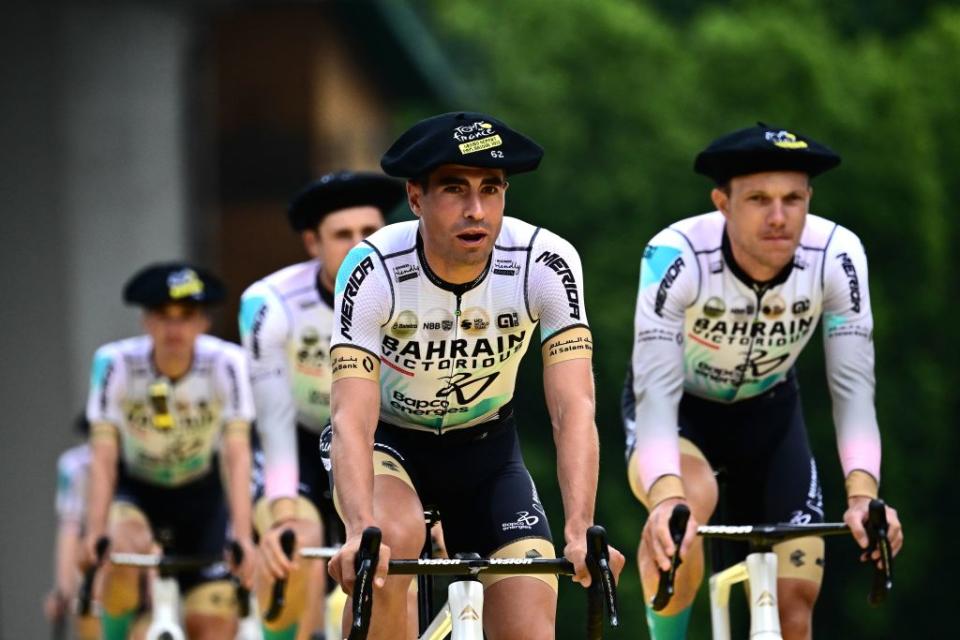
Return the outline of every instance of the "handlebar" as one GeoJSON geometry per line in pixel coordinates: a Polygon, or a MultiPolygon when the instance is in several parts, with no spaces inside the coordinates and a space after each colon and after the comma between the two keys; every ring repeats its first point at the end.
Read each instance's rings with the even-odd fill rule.
{"type": "MultiPolygon", "coordinates": [[[[264,621],[271,622],[279,618],[285,606],[285,593],[287,580],[283,578],[275,580],[272,588],[270,601],[267,610],[263,615],[264,621]]],[[[288,559],[292,558],[296,540],[296,536],[293,530],[289,529],[285,529],[281,534],[279,540],[281,548],[288,559]]]]}
{"type": "MultiPolygon", "coordinates": [[[[540,574],[575,575],[573,564],[567,559],[517,558],[492,558],[462,557],[453,559],[430,559],[390,560],[388,567],[388,575],[437,575],[475,577],[480,573],[495,574],[540,574]]],[[[591,575],[591,585],[588,590],[588,639],[597,640],[602,637],[602,614],[605,608],[612,627],[619,626],[618,604],[615,581],[610,567],[605,530],[598,525],[588,529],[586,563],[591,575]]],[[[379,559],[379,551],[382,535],[375,526],[364,530],[356,560],[356,580],[354,588],[353,619],[349,640],[365,640],[369,629],[373,595],[372,581],[379,559]]]]}
{"type": "MultiPolygon", "coordinates": [[[[716,526],[699,526],[697,533],[700,537],[745,541],[750,544],[751,552],[768,551],[773,545],[791,539],[813,535],[822,536],[849,533],[849,527],[842,523],[819,523],[806,525],[777,524],[771,525],[716,526]]],[[[871,590],[867,600],[874,606],[882,603],[892,588],[893,558],[889,540],[885,504],[882,500],[875,499],[870,502],[866,529],[871,543],[866,552],[868,556],[878,549],[880,553],[880,566],[875,565],[871,590]]],[[[674,592],[674,582],[676,571],[680,564],[680,546],[690,513],[687,505],[677,504],[672,512],[669,523],[670,535],[675,545],[675,551],[671,560],[671,570],[661,571],[657,592],[652,601],[652,608],[656,611],[662,610],[669,602],[674,592]]]]}

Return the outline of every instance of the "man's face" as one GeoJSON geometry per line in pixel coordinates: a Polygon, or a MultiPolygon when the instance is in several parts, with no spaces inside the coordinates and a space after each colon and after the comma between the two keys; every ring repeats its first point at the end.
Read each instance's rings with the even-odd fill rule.
{"type": "Polygon", "coordinates": [[[507,184],[503,170],[455,165],[442,165],[430,174],[426,189],[414,182],[407,182],[408,197],[412,211],[421,219],[421,227],[425,246],[430,254],[437,256],[449,265],[469,265],[486,264],[502,225],[507,184]]]}
{"type": "Polygon", "coordinates": [[[148,309],[144,312],[143,321],[146,332],[151,336],[155,349],[165,355],[184,357],[191,355],[197,337],[209,329],[209,319],[203,308],[196,304],[186,303],[169,303],[160,307],[148,309]]]}
{"type": "Polygon", "coordinates": [[[359,206],[339,210],[326,215],[315,230],[308,230],[303,232],[304,245],[311,256],[322,260],[324,281],[330,288],[345,256],[354,246],[377,230],[384,226],[384,219],[380,210],[372,206],[359,206]]]}
{"type": "Polygon", "coordinates": [[[792,260],[802,234],[812,192],[806,173],[778,171],[738,176],[731,180],[728,194],[725,190],[714,189],[711,195],[715,204],[725,217],[727,233],[738,259],[745,258],[746,264],[739,265],[752,276],[762,280],[771,278],[792,260]],[[759,270],[761,274],[752,273],[759,270]]]}

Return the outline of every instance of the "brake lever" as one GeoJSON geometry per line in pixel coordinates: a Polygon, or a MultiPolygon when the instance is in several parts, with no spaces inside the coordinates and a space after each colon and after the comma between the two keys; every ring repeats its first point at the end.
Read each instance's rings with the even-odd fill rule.
{"type": "Polygon", "coordinates": [[[368,527],[363,531],[359,548],[355,561],[355,570],[356,578],[353,591],[353,618],[348,640],[366,640],[369,629],[373,600],[373,582],[377,565],[379,561],[379,553],[382,537],[381,529],[374,527],[368,527]]]}
{"type": "MultiPolygon", "coordinates": [[[[279,618],[285,606],[285,593],[287,580],[285,579],[278,579],[274,582],[271,594],[271,598],[268,609],[263,615],[264,621],[271,622],[279,618]]],[[[292,529],[286,529],[281,533],[279,542],[282,550],[289,560],[292,558],[296,540],[296,535],[292,529]]]]}
{"type": "Polygon", "coordinates": [[[880,551],[880,568],[874,564],[873,581],[867,601],[874,607],[884,602],[893,585],[893,558],[888,535],[888,523],[886,517],[885,503],[881,500],[875,499],[869,503],[868,519],[866,528],[870,544],[867,553],[869,557],[875,549],[880,551]]]}
{"type": "Polygon", "coordinates": [[[651,601],[651,606],[654,611],[659,611],[665,608],[674,594],[675,590],[675,578],[677,570],[682,562],[680,556],[680,547],[690,516],[690,511],[688,506],[682,503],[675,505],[669,521],[669,529],[671,538],[675,546],[675,551],[671,560],[671,566],[668,571],[660,570],[660,574],[657,592],[651,601]]]}
{"type": "MultiPolygon", "coordinates": [[[[250,615],[250,590],[243,585],[241,579],[235,574],[230,578],[234,585],[238,605],[238,617],[245,618],[250,615]]],[[[239,569],[243,562],[244,558],[244,552],[242,547],[237,540],[231,540],[228,548],[234,568],[239,569]]]]}
{"type": "Polygon", "coordinates": [[[607,616],[612,627],[619,627],[619,611],[616,584],[609,561],[609,551],[606,531],[602,526],[594,525],[587,530],[587,539],[588,557],[593,556],[596,560],[599,576],[591,575],[592,580],[596,580],[602,589],[607,616]]]}

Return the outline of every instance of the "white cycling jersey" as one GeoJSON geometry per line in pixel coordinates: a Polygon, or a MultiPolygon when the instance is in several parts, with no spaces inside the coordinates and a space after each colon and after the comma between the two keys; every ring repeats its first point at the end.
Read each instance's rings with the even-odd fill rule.
{"type": "Polygon", "coordinates": [[[331,379],[329,355],[331,329],[333,320],[332,293],[328,296],[319,285],[318,276],[321,266],[315,259],[284,268],[252,284],[242,295],[239,322],[242,342],[249,358],[252,384],[257,413],[257,427],[264,456],[265,495],[269,499],[296,496],[299,478],[296,430],[297,423],[319,435],[329,420],[331,379]]]}
{"type": "Polygon", "coordinates": [[[873,326],[867,278],[867,263],[863,247],[854,233],[824,218],[809,214],[793,262],[768,283],[755,283],[734,263],[726,236],[724,215],[717,211],[679,221],[657,234],[647,246],[642,259],[635,322],[633,369],[636,410],[635,433],[628,433],[628,445],[637,448],[642,482],[646,490],[663,474],[679,475],[678,405],[683,392],[725,404],[757,396],[783,381],[823,316],[827,378],[833,401],[833,415],[844,474],[859,468],[879,479],[880,441],[874,404],[874,367],[873,326]]]}
{"type": "Polygon", "coordinates": [[[57,468],[56,513],[61,524],[70,523],[81,525],[85,522],[87,485],[90,461],[90,449],[89,444],[85,443],[64,451],[58,458],[57,468]]]}
{"type": "Polygon", "coordinates": [[[567,359],[592,357],[592,344],[583,301],[583,278],[579,257],[572,245],[551,232],[506,216],[486,270],[472,282],[459,285],[448,284],[432,272],[424,256],[417,220],[385,226],[349,252],[338,273],[332,343],[334,379],[359,376],[379,382],[381,390],[380,420],[394,425],[438,434],[473,426],[496,418],[513,396],[518,366],[539,321],[544,366],[567,359]]]}
{"type": "Polygon", "coordinates": [[[249,425],[254,416],[246,357],[241,347],[203,334],[197,338],[190,370],[177,380],[172,380],[156,371],[152,358],[152,339],[148,336],[140,336],[111,343],[100,347],[94,356],[87,412],[93,438],[104,434],[104,425],[109,425],[119,437],[122,462],[130,475],[146,482],[167,487],[179,486],[206,474],[217,451],[224,428],[233,424],[249,425]]]}

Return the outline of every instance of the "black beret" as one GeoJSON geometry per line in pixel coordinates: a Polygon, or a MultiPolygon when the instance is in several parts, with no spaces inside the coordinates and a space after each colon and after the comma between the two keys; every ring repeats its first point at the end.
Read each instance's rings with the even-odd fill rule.
{"type": "Polygon", "coordinates": [[[813,177],[839,165],[841,160],[840,156],[826,146],[806,137],[781,128],[758,123],[756,126],[738,130],[718,138],[696,157],[694,168],[696,172],[711,178],[718,184],[724,184],[734,177],[768,171],[799,171],[813,177]]]}
{"type": "Polygon", "coordinates": [[[124,302],[149,308],[177,302],[189,302],[207,305],[217,303],[225,297],[225,286],[220,280],[208,272],[185,263],[175,262],[150,265],[140,270],[126,283],[123,293],[124,302]]]}
{"type": "Polygon", "coordinates": [[[381,158],[381,166],[385,173],[396,177],[414,178],[426,175],[440,165],[449,164],[502,169],[509,175],[536,170],[543,155],[543,149],[528,137],[509,128],[505,123],[485,114],[473,112],[452,112],[434,116],[418,122],[400,136],[381,158]]]}
{"type": "Polygon", "coordinates": [[[378,208],[385,215],[405,198],[405,189],[402,183],[378,173],[341,171],[327,174],[310,183],[293,198],[288,209],[289,221],[294,230],[301,231],[315,228],[327,214],[343,209],[360,206],[372,206],[378,208]]]}

